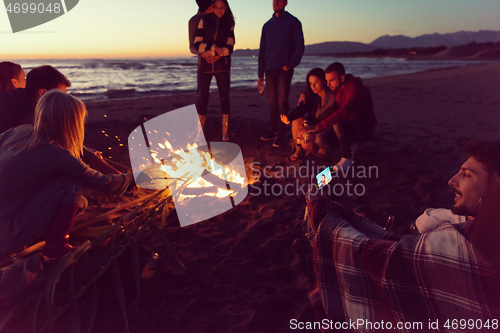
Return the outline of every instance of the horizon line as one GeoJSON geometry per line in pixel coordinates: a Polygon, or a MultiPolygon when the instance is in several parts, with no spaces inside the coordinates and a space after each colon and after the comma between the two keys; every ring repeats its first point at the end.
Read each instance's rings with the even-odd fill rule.
{"type": "MultiPolygon", "coordinates": [[[[0,59],[11,60],[29,60],[52,59],[99,59],[97,58],[106,59],[133,59],[156,58],[182,58],[197,57],[189,53],[189,51],[183,52],[178,52],[178,51],[172,54],[159,53],[147,54],[128,53],[118,54],[114,53],[104,54],[97,54],[77,55],[73,54],[67,55],[55,55],[46,54],[41,56],[24,54],[8,54],[4,55],[0,54],[0,59]]],[[[371,42],[367,43],[356,41],[345,40],[341,41],[337,40],[331,41],[324,41],[304,45],[307,46],[316,45],[326,43],[357,43],[366,45],[370,45],[378,39],[384,37],[398,37],[402,36],[413,39],[423,36],[438,34],[441,35],[446,35],[464,32],[477,33],[487,31],[500,33],[500,30],[481,29],[476,31],[466,31],[462,30],[450,33],[440,33],[436,32],[423,34],[415,37],[409,37],[405,35],[391,35],[387,34],[378,37],[371,42]]],[[[240,51],[258,50],[258,48],[243,47],[233,50],[235,51],[242,50],[240,51]]]]}

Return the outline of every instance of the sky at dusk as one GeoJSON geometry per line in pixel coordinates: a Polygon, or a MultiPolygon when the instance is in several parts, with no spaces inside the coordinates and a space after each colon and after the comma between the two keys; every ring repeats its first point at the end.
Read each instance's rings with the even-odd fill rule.
{"type": "MultiPolygon", "coordinates": [[[[28,58],[77,58],[100,57],[160,57],[189,56],[187,36],[187,21],[197,12],[196,0],[81,0],[75,8],[57,19],[26,31],[13,34],[5,10],[0,8],[0,60],[28,58]]],[[[286,9],[302,22],[306,45],[328,41],[352,41],[368,43],[381,36],[402,34],[411,37],[429,33],[448,33],[460,31],[500,30],[500,0],[307,0],[290,0],[286,9]]],[[[272,0],[228,0],[236,20],[236,49],[258,48],[262,26],[272,15],[272,0]]]]}

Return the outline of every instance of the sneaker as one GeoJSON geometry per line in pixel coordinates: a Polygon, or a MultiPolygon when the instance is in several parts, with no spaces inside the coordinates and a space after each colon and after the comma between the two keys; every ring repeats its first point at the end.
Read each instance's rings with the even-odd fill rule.
{"type": "Polygon", "coordinates": [[[342,157],[340,161],[332,168],[333,170],[338,172],[341,171],[346,171],[352,166],[353,162],[353,160],[342,157]]]}
{"type": "Polygon", "coordinates": [[[272,145],[273,147],[280,148],[283,144],[283,138],[281,137],[276,136],[276,137],[272,145]]]}
{"type": "Polygon", "coordinates": [[[261,140],[266,141],[275,140],[277,136],[277,134],[275,133],[270,133],[263,135],[261,138],[261,140]]]}

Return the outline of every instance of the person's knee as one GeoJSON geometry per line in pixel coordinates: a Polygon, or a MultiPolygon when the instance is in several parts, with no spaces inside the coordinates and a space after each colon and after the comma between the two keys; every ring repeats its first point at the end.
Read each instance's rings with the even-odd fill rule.
{"type": "Polygon", "coordinates": [[[88,207],[88,201],[82,194],[80,190],[78,193],[78,196],[75,196],[75,204],[78,206],[77,215],[79,215],[85,212],[88,207]]]}
{"type": "Polygon", "coordinates": [[[336,135],[336,133],[331,129],[327,129],[327,130],[320,132],[315,138],[315,143],[320,149],[325,150],[329,150],[335,146],[336,146],[338,141],[336,135]]]}
{"type": "Polygon", "coordinates": [[[69,205],[73,205],[77,206],[77,215],[82,213],[87,209],[88,205],[88,201],[83,195],[83,187],[80,187],[79,184],[74,184],[74,186],[70,185],[68,187],[68,192],[62,199],[61,203],[64,204],[69,205]]]}
{"type": "Polygon", "coordinates": [[[277,97],[275,93],[275,92],[269,90],[267,91],[267,95],[268,103],[270,104],[274,104],[278,103],[277,97]]]}
{"type": "Polygon", "coordinates": [[[302,135],[301,130],[303,126],[302,127],[303,121],[303,119],[301,118],[299,118],[292,121],[292,132],[294,132],[298,135],[302,135]]]}
{"type": "Polygon", "coordinates": [[[353,134],[352,125],[349,120],[344,120],[346,121],[343,121],[333,125],[333,130],[335,133],[336,137],[339,142],[342,142],[346,140],[351,140],[351,142],[353,138],[353,134]]]}
{"type": "Polygon", "coordinates": [[[315,143],[318,147],[323,148],[326,144],[326,142],[324,132],[322,132],[317,135],[316,135],[315,139],[315,143]]]}
{"type": "Polygon", "coordinates": [[[315,143],[310,141],[306,143],[302,142],[301,145],[304,150],[308,151],[312,151],[314,149],[315,143]]]}
{"type": "Polygon", "coordinates": [[[373,134],[373,128],[370,128],[362,123],[358,121],[354,120],[346,120],[334,125],[333,127],[338,139],[348,140],[352,142],[363,143],[369,140],[373,134]]]}
{"type": "Polygon", "coordinates": [[[288,105],[288,93],[286,91],[282,91],[282,89],[280,89],[277,94],[277,99],[279,104],[282,105],[288,105]]]}

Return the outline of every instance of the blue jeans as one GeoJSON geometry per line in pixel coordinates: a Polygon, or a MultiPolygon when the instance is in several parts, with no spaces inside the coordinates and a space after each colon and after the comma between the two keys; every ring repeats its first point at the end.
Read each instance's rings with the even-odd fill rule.
{"type": "Polygon", "coordinates": [[[210,85],[213,76],[215,76],[220,97],[221,111],[222,114],[230,114],[229,90],[230,92],[230,73],[228,72],[206,73],[198,71],[197,82],[198,80],[197,99],[196,104],[198,115],[206,115],[208,106],[210,85]]]}
{"type": "Polygon", "coordinates": [[[323,150],[326,151],[335,146],[340,146],[341,157],[348,158],[352,158],[351,147],[350,149],[352,143],[362,143],[368,141],[373,134],[374,128],[368,126],[361,121],[348,119],[336,124],[332,127],[325,130],[316,135],[315,143],[323,150]]]}
{"type": "Polygon", "coordinates": [[[287,115],[289,106],[289,92],[294,69],[287,71],[279,67],[279,69],[269,70],[265,71],[266,86],[271,120],[273,131],[278,134],[278,137],[283,136],[286,126],[280,119],[281,114],[287,115]]]}

